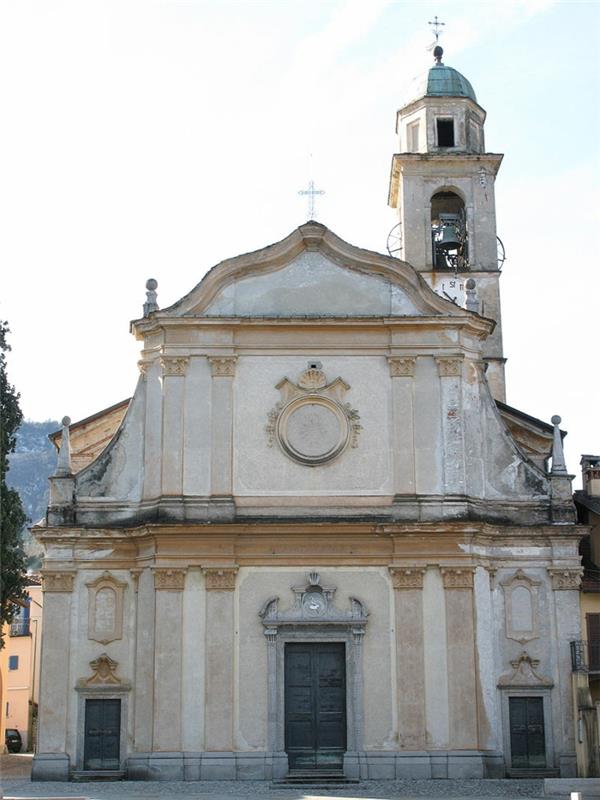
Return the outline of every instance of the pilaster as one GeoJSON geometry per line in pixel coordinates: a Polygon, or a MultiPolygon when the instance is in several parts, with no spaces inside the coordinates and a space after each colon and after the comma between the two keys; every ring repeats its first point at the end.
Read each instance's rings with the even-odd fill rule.
{"type": "Polygon", "coordinates": [[[389,567],[395,598],[396,657],[399,743],[401,749],[412,750],[424,750],[426,746],[425,737],[426,724],[425,711],[425,682],[423,620],[423,577],[426,571],[424,567],[389,567]]]}
{"type": "Polygon", "coordinates": [[[225,499],[230,500],[233,494],[232,475],[233,453],[233,386],[237,356],[231,356],[209,357],[212,377],[212,436],[211,459],[211,495],[225,499]]]}
{"type": "Polygon", "coordinates": [[[154,665],[155,643],[155,595],[153,575],[150,569],[139,570],[131,570],[134,583],[137,579],[136,601],[137,605],[137,618],[135,648],[135,677],[133,690],[134,720],[134,752],[148,752],[152,750],[153,710],[154,712],[154,665]]]}
{"type": "Polygon", "coordinates": [[[389,356],[388,362],[392,384],[393,426],[394,482],[393,493],[415,495],[414,429],[413,384],[416,362],[416,358],[411,356],[389,356]]]}
{"type": "Polygon", "coordinates": [[[443,465],[444,481],[444,494],[465,495],[465,466],[462,415],[462,395],[461,386],[463,362],[462,355],[436,357],[441,386],[441,400],[442,430],[444,453],[443,465]]]}
{"type": "Polygon", "coordinates": [[[162,371],[163,393],[163,437],[162,470],[162,495],[181,495],[183,484],[184,421],[183,415],[185,379],[189,357],[162,356],[160,360],[162,371]]]}
{"type": "Polygon", "coordinates": [[[66,754],[67,748],[67,722],[71,683],[69,666],[71,633],[71,605],[76,571],[42,570],[42,589],[44,593],[44,623],[42,627],[39,716],[37,750],[32,776],[34,780],[68,780],[69,758],[66,754]]]}
{"type": "Polygon", "coordinates": [[[153,568],[156,610],[155,619],[154,706],[153,752],[161,751],[174,752],[181,751],[182,730],[181,711],[182,685],[182,669],[183,605],[182,594],[184,587],[186,570],[178,568],[153,568]]]}
{"type": "Polygon", "coordinates": [[[478,745],[477,698],[477,684],[475,667],[473,593],[474,567],[441,567],[445,596],[448,673],[448,702],[451,737],[450,746],[454,749],[475,749],[478,745]]]}
{"type": "Polygon", "coordinates": [[[206,634],[205,715],[205,751],[228,752],[233,751],[233,710],[234,614],[235,588],[237,568],[233,567],[213,568],[204,568],[206,596],[206,634]]]}

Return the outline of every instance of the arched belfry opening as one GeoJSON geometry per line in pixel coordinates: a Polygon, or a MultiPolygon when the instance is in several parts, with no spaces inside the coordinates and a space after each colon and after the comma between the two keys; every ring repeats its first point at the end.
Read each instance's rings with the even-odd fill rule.
{"type": "Polygon", "coordinates": [[[464,201],[456,192],[446,189],[436,192],[431,199],[431,215],[432,261],[434,270],[450,269],[454,271],[468,269],[469,264],[468,249],[468,236],[464,201]]]}

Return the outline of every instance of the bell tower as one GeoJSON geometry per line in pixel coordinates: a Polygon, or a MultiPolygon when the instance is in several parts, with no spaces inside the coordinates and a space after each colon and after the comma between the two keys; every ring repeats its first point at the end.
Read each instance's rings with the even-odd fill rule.
{"type": "Polygon", "coordinates": [[[416,80],[408,100],[397,113],[396,131],[399,136],[399,152],[393,156],[390,180],[389,205],[397,210],[399,221],[390,235],[388,249],[418,270],[438,294],[464,307],[469,293],[468,308],[496,321],[496,328],[486,344],[487,376],[494,398],[505,401],[504,360],[502,342],[499,282],[501,263],[498,253],[494,188],[495,180],[503,155],[485,152],[484,137],[485,111],[478,103],[470,82],[456,70],[442,63],[443,49],[437,45],[434,50],[435,65],[416,80]]]}

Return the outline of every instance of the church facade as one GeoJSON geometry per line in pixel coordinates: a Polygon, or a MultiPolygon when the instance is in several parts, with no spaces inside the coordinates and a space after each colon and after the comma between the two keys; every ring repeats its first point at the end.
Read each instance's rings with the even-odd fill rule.
{"type": "Polygon", "coordinates": [[[576,773],[569,640],[579,639],[579,539],[557,417],[551,426],[506,405],[493,185],[502,156],[484,152],[484,113],[464,76],[442,64],[440,54],[397,118],[401,152],[393,157],[389,202],[398,209],[398,258],[357,248],[311,220],[277,244],[219,263],[176,305],[160,310],[152,281],[143,315],[131,328],[142,344],[139,382],[123,419],[106,449],[78,472],[72,469],[67,418],[45,526],[34,531],[45,547],[42,668],[38,747],[33,779],[67,779],[75,773],[158,780],[284,779],[291,774],[330,774],[354,778],[433,778],[576,773]]]}

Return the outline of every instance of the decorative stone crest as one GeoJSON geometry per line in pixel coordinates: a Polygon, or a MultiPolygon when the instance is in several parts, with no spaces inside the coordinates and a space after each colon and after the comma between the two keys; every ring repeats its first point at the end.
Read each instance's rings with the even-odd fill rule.
{"type": "Polygon", "coordinates": [[[211,373],[213,377],[233,377],[235,374],[235,370],[237,358],[236,356],[223,356],[219,357],[208,357],[211,367],[211,373]]]}
{"type": "Polygon", "coordinates": [[[579,567],[573,568],[564,568],[548,567],[547,570],[551,578],[552,586],[553,590],[578,590],[581,584],[583,569],[579,567]]]}
{"type": "Polygon", "coordinates": [[[539,636],[538,630],[539,618],[538,588],[542,582],[530,578],[519,568],[512,576],[500,582],[502,588],[504,592],[505,608],[506,636],[523,644],[539,636]]]}
{"type": "Polygon", "coordinates": [[[462,371],[462,365],[463,361],[462,358],[456,357],[448,357],[442,356],[435,359],[437,363],[440,377],[457,377],[461,375],[462,371]]]}
{"type": "Polygon", "coordinates": [[[44,592],[72,592],[75,572],[47,571],[42,571],[42,587],[44,592]]]}
{"type": "Polygon", "coordinates": [[[161,356],[160,362],[164,377],[181,377],[185,375],[189,361],[189,357],[181,357],[161,356]]]}
{"type": "Polygon", "coordinates": [[[268,447],[277,442],[285,454],[298,463],[308,466],[317,466],[335,459],[349,446],[353,448],[358,447],[358,437],[361,429],[359,412],[343,401],[350,387],[340,376],[329,384],[319,362],[311,362],[295,384],[286,377],[275,386],[281,392],[281,399],[268,414],[266,428],[268,447]]]}
{"type": "Polygon", "coordinates": [[[391,377],[414,377],[416,362],[416,357],[388,357],[388,363],[391,377]]]}
{"type": "Polygon", "coordinates": [[[94,674],[84,682],[87,686],[100,684],[105,685],[111,685],[120,684],[121,680],[114,674],[119,663],[111,659],[105,652],[97,658],[89,663],[94,674]]]}
{"type": "Polygon", "coordinates": [[[426,571],[426,567],[389,567],[389,571],[392,579],[392,585],[395,590],[410,589],[423,589],[423,577],[426,571]]]}
{"type": "Polygon", "coordinates": [[[153,568],[155,590],[183,590],[184,588],[186,570],[175,568],[153,568]]]}
{"type": "Polygon", "coordinates": [[[442,567],[441,570],[443,581],[443,585],[445,589],[473,589],[473,576],[475,571],[475,567],[442,567]]]}
{"type": "Polygon", "coordinates": [[[518,658],[510,662],[513,672],[505,675],[501,677],[498,683],[498,688],[506,689],[527,687],[528,688],[549,688],[553,686],[553,682],[549,679],[542,677],[537,673],[537,669],[540,663],[538,659],[532,659],[526,651],[523,651],[518,658]]]}
{"type": "Polygon", "coordinates": [[[206,590],[213,591],[217,590],[224,591],[234,591],[236,582],[237,568],[203,568],[206,590]]]}
{"type": "Polygon", "coordinates": [[[105,644],[122,638],[123,610],[123,597],[127,584],[116,579],[106,570],[102,575],[95,580],[87,583],[88,591],[88,639],[105,644]]]}
{"type": "Polygon", "coordinates": [[[336,626],[345,626],[350,628],[355,641],[360,640],[364,634],[368,616],[367,608],[358,598],[350,597],[350,610],[344,612],[335,606],[333,600],[336,588],[322,586],[320,576],[317,572],[311,572],[305,585],[291,588],[294,595],[294,605],[286,611],[279,612],[279,597],[274,597],[267,600],[259,613],[263,623],[265,636],[269,642],[274,643],[280,626],[291,626],[297,629],[301,625],[336,626]]]}

